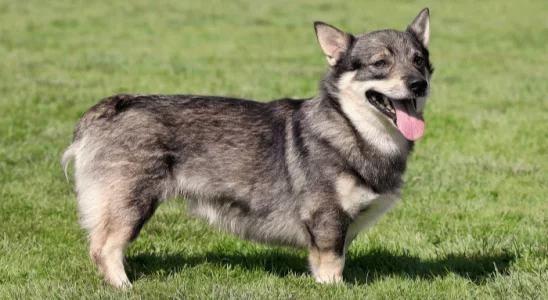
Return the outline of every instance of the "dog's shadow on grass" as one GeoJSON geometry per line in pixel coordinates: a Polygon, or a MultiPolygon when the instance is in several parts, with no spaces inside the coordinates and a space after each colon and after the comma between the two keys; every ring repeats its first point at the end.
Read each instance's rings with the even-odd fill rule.
{"type": "MultiPolygon", "coordinates": [[[[414,256],[403,254],[394,254],[384,250],[375,250],[369,253],[357,254],[349,253],[343,275],[347,283],[366,284],[392,276],[402,276],[430,280],[451,274],[455,274],[468,279],[477,284],[482,284],[485,280],[496,274],[507,274],[511,263],[515,260],[515,256],[506,251],[499,254],[485,255],[455,254],[439,259],[424,260],[414,256]]],[[[296,252],[271,250],[252,254],[216,253],[210,252],[195,256],[188,256],[176,254],[170,254],[162,256],[141,253],[128,258],[130,279],[133,281],[139,277],[157,273],[170,274],[181,272],[186,268],[207,264],[211,264],[225,267],[226,265],[237,266],[250,270],[261,270],[282,277],[293,275],[299,276],[308,273],[307,262],[304,253],[296,252]]]]}
{"type": "Polygon", "coordinates": [[[405,254],[397,255],[384,251],[376,251],[347,259],[347,268],[345,269],[344,276],[347,280],[363,284],[394,275],[399,275],[411,278],[417,278],[431,280],[451,274],[455,274],[468,279],[476,284],[481,284],[485,282],[485,279],[490,278],[498,273],[503,275],[508,274],[510,266],[515,259],[515,255],[508,252],[482,255],[478,254],[451,254],[444,257],[425,260],[418,257],[405,254]]]}

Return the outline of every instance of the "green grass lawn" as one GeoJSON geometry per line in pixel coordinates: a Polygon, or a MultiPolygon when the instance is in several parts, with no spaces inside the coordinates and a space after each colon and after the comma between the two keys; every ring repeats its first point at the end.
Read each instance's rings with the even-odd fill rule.
{"type": "Polygon", "coordinates": [[[548,298],[548,33],[548,1],[375,1],[288,1],[174,1],[72,1],[0,1],[0,298],[147,298],[170,297],[188,298],[281,299],[409,298],[422,299],[548,298]],[[305,251],[263,245],[242,241],[211,228],[204,221],[188,216],[183,201],[173,201],[161,206],[135,243],[128,250],[128,273],[135,287],[125,292],[105,285],[89,258],[85,233],[79,228],[75,197],[60,168],[60,154],[71,141],[73,128],[83,112],[100,99],[116,93],[185,93],[238,96],[263,101],[284,97],[310,97],[317,93],[318,82],[327,65],[314,34],[312,21],[321,20],[353,33],[384,28],[404,29],[424,6],[431,7],[431,55],[436,68],[430,102],[426,112],[426,135],[417,144],[410,160],[402,202],[371,229],[361,234],[350,249],[344,275],[346,286],[318,286],[308,274],[305,251]]]}

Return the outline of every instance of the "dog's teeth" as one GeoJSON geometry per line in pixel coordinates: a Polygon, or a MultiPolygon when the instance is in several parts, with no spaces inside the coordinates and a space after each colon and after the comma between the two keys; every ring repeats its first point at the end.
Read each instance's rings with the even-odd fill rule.
{"type": "Polygon", "coordinates": [[[388,107],[390,107],[390,105],[389,101],[385,98],[384,99],[384,104],[388,107]]]}

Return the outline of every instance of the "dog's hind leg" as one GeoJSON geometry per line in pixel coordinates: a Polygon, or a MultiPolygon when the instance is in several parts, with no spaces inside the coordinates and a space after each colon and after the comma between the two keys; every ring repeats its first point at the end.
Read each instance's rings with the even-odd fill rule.
{"type": "Polygon", "coordinates": [[[90,247],[90,256],[104,277],[105,281],[117,287],[130,287],[132,286],[126,274],[123,263],[124,259],[124,252],[129,243],[129,239],[131,228],[131,226],[127,226],[110,223],[102,226],[92,233],[90,247]]]}
{"type": "MultiPolygon", "coordinates": [[[[99,206],[94,210],[98,215],[94,216],[90,232],[90,256],[107,282],[117,287],[132,287],[124,268],[124,252],[127,247],[138,235],[143,225],[153,214],[158,204],[158,196],[146,189],[147,184],[139,183],[129,187],[103,187],[100,194],[104,196],[96,200],[99,206]]],[[[83,220],[85,225],[85,217],[93,217],[84,215],[83,220]]],[[[115,182],[124,182],[119,179],[115,182]]]]}

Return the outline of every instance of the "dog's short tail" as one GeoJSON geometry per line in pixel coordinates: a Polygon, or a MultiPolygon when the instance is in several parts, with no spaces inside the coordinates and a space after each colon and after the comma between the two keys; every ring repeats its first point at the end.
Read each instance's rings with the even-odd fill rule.
{"type": "Polygon", "coordinates": [[[76,155],[76,145],[73,143],[67,148],[63,154],[61,164],[67,181],[69,181],[68,174],[68,168],[70,163],[76,155]]]}
{"type": "Polygon", "coordinates": [[[67,148],[63,154],[61,164],[67,181],[69,180],[68,173],[68,168],[71,161],[76,157],[80,144],[87,129],[91,126],[93,122],[100,118],[107,118],[117,114],[117,106],[127,106],[139,96],[134,95],[119,94],[102,100],[98,103],[87,110],[79,120],[75,129],[72,144],[67,148]]]}
{"type": "Polygon", "coordinates": [[[86,128],[95,120],[100,116],[100,113],[96,113],[102,103],[99,103],[86,111],[83,115],[78,122],[74,131],[73,139],[71,144],[65,151],[62,156],[61,164],[67,181],[69,181],[68,172],[68,168],[70,163],[76,156],[77,149],[86,128]]]}

